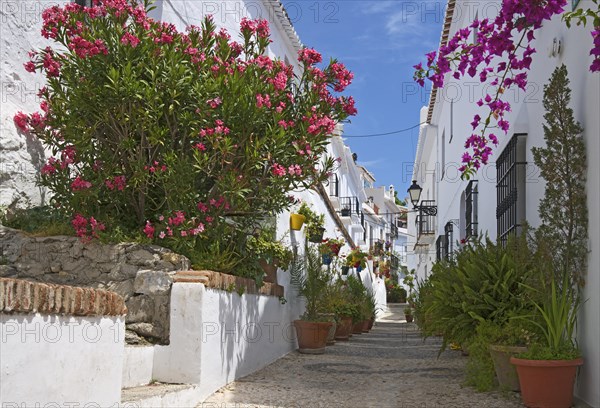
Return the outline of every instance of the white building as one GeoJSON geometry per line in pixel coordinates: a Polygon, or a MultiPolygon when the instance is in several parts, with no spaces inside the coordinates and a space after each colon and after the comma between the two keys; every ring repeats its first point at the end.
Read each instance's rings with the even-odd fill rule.
{"type": "MultiPolygon", "coordinates": [[[[465,136],[472,132],[470,123],[478,108],[474,103],[485,94],[482,85],[474,86],[475,82],[458,81],[447,75],[445,88],[432,91],[429,106],[422,109],[421,120],[425,125],[421,126],[414,168],[413,177],[423,189],[420,204],[436,206],[437,216],[411,212],[409,216],[409,235],[415,237],[409,245],[410,256],[409,267],[415,267],[420,280],[428,275],[435,260],[454,250],[459,240],[477,234],[493,237],[504,236],[519,226],[524,218],[533,227],[539,226],[538,205],[544,194],[544,182],[533,162],[531,147],[544,145],[542,96],[544,87],[554,69],[562,64],[567,65],[572,93],[571,105],[576,119],[583,126],[588,160],[587,188],[589,216],[589,265],[583,297],[586,301],[581,308],[578,327],[578,342],[585,360],[576,384],[576,396],[595,407],[600,407],[600,312],[600,252],[599,248],[600,238],[600,166],[596,156],[600,150],[600,74],[590,72],[592,39],[589,28],[575,27],[568,29],[559,16],[548,22],[538,31],[533,46],[539,51],[534,56],[529,75],[530,86],[526,92],[515,92],[510,98],[512,109],[507,118],[511,125],[508,135],[501,138],[492,158],[498,162],[482,167],[471,181],[461,180],[458,170],[464,150],[465,136]],[[503,199],[497,181],[506,167],[515,169],[512,187],[518,194],[508,210],[501,206],[503,199]],[[559,51],[552,47],[559,41],[563,44],[559,51]],[[503,163],[511,166],[496,166],[503,163]]],[[[475,15],[483,16],[490,12],[489,2],[469,4],[475,8],[471,13],[458,13],[461,3],[448,8],[442,39],[442,44],[459,29],[468,26],[475,15]]]]}

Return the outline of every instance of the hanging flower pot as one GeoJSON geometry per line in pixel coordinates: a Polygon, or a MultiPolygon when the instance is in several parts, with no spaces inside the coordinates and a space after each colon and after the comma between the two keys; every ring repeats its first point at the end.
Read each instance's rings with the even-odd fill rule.
{"type": "Polygon", "coordinates": [[[341,211],[341,216],[345,217],[349,217],[351,213],[351,210],[348,208],[343,208],[341,211]]]}
{"type": "Polygon", "coordinates": [[[301,230],[305,220],[305,216],[300,214],[292,213],[290,216],[290,228],[293,230],[301,230]]]}
{"type": "Polygon", "coordinates": [[[322,263],[325,265],[330,265],[332,262],[332,258],[331,254],[322,254],[322,263]]]}
{"type": "Polygon", "coordinates": [[[312,231],[312,233],[308,236],[308,240],[313,243],[321,243],[323,239],[323,235],[325,231],[325,228],[317,228],[312,231]]]}
{"type": "Polygon", "coordinates": [[[348,275],[349,271],[349,266],[343,266],[342,265],[341,270],[342,275],[348,275]]]}
{"type": "Polygon", "coordinates": [[[362,271],[362,267],[361,266],[357,266],[356,268],[356,272],[359,273],[362,271]]]}

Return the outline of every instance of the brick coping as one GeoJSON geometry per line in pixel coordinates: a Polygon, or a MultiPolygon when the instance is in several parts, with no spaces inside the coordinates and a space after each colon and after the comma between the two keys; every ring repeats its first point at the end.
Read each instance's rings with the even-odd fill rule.
{"type": "Polygon", "coordinates": [[[203,270],[199,271],[192,270],[177,272],[173,277],[174,283],[178,282],[187,283],[202,283],[208,288],[227,291],[237,292],[241,292],[245,294],[253,294],[271,296],[283,297],[284,293],[283,286],[273,283],[265,282],[262,287],[257,288],[255,281],[253,279],[240,277],[214,271],[203,270]]]}
{"type": "Polygon", "coordinates": [[[128,312],[123,299],[119,294],[106,290],[45,283],[9,278],[0,278],[0,313],[27,313],[58,314],[80,316],[123,316],[128,312]]]}

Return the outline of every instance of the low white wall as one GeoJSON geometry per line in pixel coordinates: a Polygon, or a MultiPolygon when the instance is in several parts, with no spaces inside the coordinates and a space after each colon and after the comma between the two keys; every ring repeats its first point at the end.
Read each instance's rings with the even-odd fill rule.
{"type": "Polygon", "coordinates": [[[207,397],[219,388],[236,379],[249,374],[267,365],[296,348],[296,341],[291,322],[299,316],[299,306],[294,301],[282,305],[278,298],[271,296],[230,293],[220,290],[207,289],[201,283],[175,283],[172,288],[171,299],[171,337],[169,346],[156,346],[154,362],[153,379],[166,382],[200,384],[202,398],[207,397]]]}
{"type": "Polygon", "coordinates": [[[81,406],[98,407],[117,406],[120,402],[125,327],[123,317],[79,317],[55,315],[37,314],[0,314],[0,406],[7,408],[46,406],[81,406]]]}
{"type": "Polygon", "coordinates": [[[154,346],[126,346],[124,350],[124,358],[122,374],[122,388],[129,388],[149,384],[152,380],[154,356],[154,346]]]}

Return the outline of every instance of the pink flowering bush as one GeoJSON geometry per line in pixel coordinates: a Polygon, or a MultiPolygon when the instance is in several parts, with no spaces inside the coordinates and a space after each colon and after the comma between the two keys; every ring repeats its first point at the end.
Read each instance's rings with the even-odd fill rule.
{"type": "Polygon", "coordinates": [[[265,56],[270,34],[266,20],[241,20],[241,42],[233,41],[225,30],[218,31],[210,16],[204,20],[201,27],[190,26],[185,33],[177,31],[173,25],[152,20],[147,15],[145,6],[123,0],[104,0],[101,5],[85,8],[72,3],[44,10],[42,36],[53,41],[55,46],[33,51],[25,65],[28,71],[45,73],[48,85],[40,91],[41,111],[28,114],[20,112],[14,117],[15,127],[40,138],[53,152],[40,174],[40,184],[52,190],[55,209],[70,217],[77,235],[91,237],[116,228],[130,234],[137,232],[154,241],[184,242],[189,248],[206,247],[223,238],[226,231],[242,230],[264,216],[282,211],[290,205],[289,192],[308,187],[325,179],[335,161],[324,156],[325,148],[336,123],[356,113],[353,98],[333,95],[344,90],[352,81],[352,74],[335,59],[324,70],[316,66],[322,55],[311,49],[302,49],[298,58],[303,70],[295,73],[292,66],[265,56]]]}
{"type": "MultiPolygon", "coordinates": [[[[487,164],[492,153],[492,146],[498,145],[498,137],[502,134],[507,134],[510,125],[505,116],[512,108],[504,97],[508,89],[515,86],[525,91],[528,81],[528,73],[535,50],[531,45],[535,38],[535,33],[544,22],[563,12],[568,0],[503,0],[498,16],[494,19],[474,20],[470,26],[460,29],[439,50],[427,54],[427,61],[425,66],[421,63],[415,65],[415,79],[422,87],[428,79],[436,87],[443,88],[447,74],[451,74],[456,80],[465,77],[477,78],[490,91],[476,104],[485,110],[482,114],[476,114],[471,124],[473,132],[465,142],[466,151],[462,158],[463,165],[459,168],[465,178],[469,178],[483,165],[487,164]],[[473,30],[478,34],[476,43],[470,41],[473,30]]],[[[592,34],[594,41],[594,49],[590,52],[595,58],[590,70],[595,71],[600,70],[600,41],[597,27],[592,34]]],[[[600,25],[600,20],[594,19],[594,26],[600,25]]],[[[567,13],[566,18],[579,18],[567,13]]],[[[597,17],[598,12],[590,11],[597,17]]],[[[592,0],[597,4],[598,0],[592,0]]]]}

